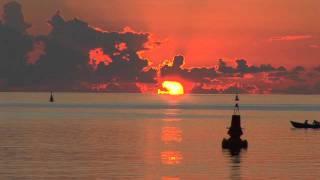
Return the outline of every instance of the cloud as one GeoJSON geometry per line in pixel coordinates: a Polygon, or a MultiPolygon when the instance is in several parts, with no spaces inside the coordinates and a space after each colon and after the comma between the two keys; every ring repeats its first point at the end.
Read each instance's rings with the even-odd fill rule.
{"type": "Polygon", "coordinates": [[[243,59],[236,60],[234,65],[231,65],[222,59],[218,60],[217,66],[214,68],[201,68],[195,67],[187,68],[183,67],[186,63],[183,56],[179,55],[172,60],[165,63],[160,69],[161,78],[180,77],[183,79],[188,80],[194,83],[194,85],[191,92],[196,93],[235,93],[238,87],[238,92],[247,93],[268,93],[272,92],[273,85],[278,86],[278,82],[284,84],[282,88],[286,88],[287,82],[300,82],[305,80],[304,76],[305,68],[301,66],[297,66],[289,70],[282,66],[276,67],[269,64],[253,65],[249,65],[247,61],[243,59]],[[241,86],[235,85],[240,82],[241,86]]]}
{"type": "Polygon", "coordinates": [[[205,85],[201,84],[197,84],[199,85],[194,86],[192,90],[192,93],[197,94],[217,94],[221,93],[220,91],[214,88],[206,88],[202,87],[205,85]]]}
{"type": "Polygon", "coordinates": [[[119,84],[117,83],[110,83],[106,88],[106,92],[115,92],[119,93],[123,92],[127,93],[125,92],[135,93],[139,93],[141,92],[139,87],[136,84],[136,83],[119,84]]]}
{"type": "Polygon", "coordinates": [[[21,11],[21,7],[18,3],[14,2],[10,2],[4,6],[3,23],[0,23],[0,80],[3,87],[20,86],[24,86],[28,80],[28,74],[31,70],[31,68],[28,64],[26,59],[27,53],[33,50],[33,38],[26,34],[26,30],[29,26],[25,23],[24,18],[21,11]]]}
{"type": "Polygon", "coordinates": [[[27,63],[30,64],[34,64],[39,60],[41,56],[45,54],[45,46],[44,42],[40,41],[37,41],[33,43],[33,47],[32,51],[28,52],[27,55],[27,63]]]}
{"type": "Polygon", "coordinates": [[[281,80],[281,79],[284,80],[303,81],[305,81],[304,74],[302,74],[306,71],[304,67],[301,66],[297,66],[290,70],[288,70],[273,72],[268,74],[270,80],[274,81],[281,80]]]}
{"type": "Polygon", "coordinates": [[[273,67],[272,65],[268,64],[263,64],[259,66],[249,65],[248,64],[246,60],[242,59],[236,60],[236,67],[233,67],[227,64],[224,60],[220,59],[218,65],[218,72],[225,74],[234,74],[234,75],[238,73],[240,74],[253,73],[272,72],[277,71],[286,71],[286,70],[283,66],[277,67],[273,67]]]}
{"type": "MultiPolygon", "coordinates": [[[[142,57],[141,53],[147,51],[158,42],[151,38],[151,33],[137,32],[128,27],[119,32],[111,32],[94,27],[83,20],[75,18],[70,20],[65,20],[59,11],[48,21],[52,29],[47,35],[33,36],[26,31],[31,25],[25,21],[21,7],[16,1],[4,5],[4,13],[3,22],[0,22],[0,90],[43,91],[53,90],[58,91],[94,91],[117,92],[144,92],[156,88],[162,80],[173,78],[184,81],[187,85],[188,92],[199,93],[235,93],[236,91],[244,93],[320,93],[319,86],[320,78],[320,66],[310,69],[300,66],[289,69],[282,66],[276,66],[269,64],[252,65],[246,59],[240,59],[230,62],[221,59],[209,67],[187,67],[187,61],[197,61],[197,59],[185,59],[184,55],[179,55],[157,67],[152,67],[150,61],[142,57]]],[[[308,39],[312,36],[303,35],[299,36],[288,36],[272,39],[287,41],[308,39]]]]}
{"type": "Polygon", "coordinates": [[[121,32],[115,32],[101,31],[94,28],[84,21],[79,19],[65,20],[61,15],[59,11],[48,21],[52,28],[49,34],[35,37],[28,34],[26,30],[30,25],[24,21],[20,4],[16,2],[12,2],[4,5],[4,22],[0,24],[0,71],[0,79],[2,83],[1,89],[21,89],[29,87],[35,89],[46,89],[67,90],[78,89],[85,82],[94,85],[98,83],[108,83],[112,82],[123,83],[134,83],[138,82],[155,83],[156,74],[155,70],[149,67],[149,61],[140,57],[139,53],[147,49],[146,45],[149,41],[149,33],[142,33],[133,31],[132,29],[121,32]]]}
{"type": "Polygon", "coordinates": [[[216,72],[215,68],[196,67],[194,68],[184,68],[185,60],[184,56],[178,55],[179,56],[175,56],[173,60],[164,65],[160,68],[160,73],[161,77],[179,76],[179,77],[195,82],[204,82],[208,80],[208,79],[212,79],[216,77],[216,72]]]}
{"type": "Polygon", "coordinates": [[[314,70],[320,72],[320,65],[316,67],[315,66],[314,70]]]}
{"type": "Polygon", "coordinates": [[[25,22],[24,17],[22,13],[22,9],[21,5],[17,2],[15,0],[4,5],[3,9],[4,13],[3,15],[4,25],[12,29],[21,33],[26,33],[26,30],[32,26],[29,23],[25,22]]]}
{"type": "Polygon", "coordinates": [[[278,87],[273,88],[272,93],[283,94],[319,94],[320,92],[320,81],[316,81],[315,83],[302,82],[298,83],[282,88],[276,88],[278,87]]]}
{"type": "Polygon", "coordinates": [[[313,36],[309,35],[287,35],[283,36],[278,36],[269,38],[268,42],[269,40],[269,42],[278,41],[297,41],[309,39],[313,38],[313,36]]]}
{"type": "Polygon", "coordinates": [[[89,51],[89,57],[90,59],[89,64],[95,69],[97,69],[98,65],[102,63],[105,65],[107,65],[112,62],[112,60],[109,55],[105,54],[104,53],[103,49],[101,48],[95,48],[97,49],[93,49],[89,51]]]}
{"type": "Polygon", "coordinates": [[[309,45],[309,47],[315,49],[319,49],[320,47],[320,45],[316,44],[313,44],[309,45]]]}

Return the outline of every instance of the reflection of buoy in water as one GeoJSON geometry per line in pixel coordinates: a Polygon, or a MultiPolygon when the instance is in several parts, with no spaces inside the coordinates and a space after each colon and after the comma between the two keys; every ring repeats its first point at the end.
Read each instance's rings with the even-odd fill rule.
{"type": "Polygon", "coordinates": [[[236,103],[234,109],[234,114],[232,115],[231,126],[228,131],[228,133],[230,137],[229,139],[224,138],[222,142],[222,148],[225,149],[229,149],[232,151],[239,151],[244,148],[245,150],[248,146],[248,144],[247,140],[243,140],[239,137],[241,137],[243,133],[241,126],[241,119],[238,101],[239,101],[239,97],[237,94],[235,99],[236,103]]]}
{"type": "Polygon", "coordinates": [[[49,101],[52,103],[54,102],[53,92],[51,90],[51,93],[49,101]]]}

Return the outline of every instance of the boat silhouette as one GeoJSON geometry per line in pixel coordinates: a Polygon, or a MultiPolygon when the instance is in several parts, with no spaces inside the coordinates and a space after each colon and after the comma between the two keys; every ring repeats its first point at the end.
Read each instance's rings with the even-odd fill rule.
{"type": "Polygon", "coordinates": [[[307,129],[311,128],[312,129],[316,129],[320,128],[320,123],[316,121],[318,123],[314,123],[312,124],[304,122],[304,123],[292,121],[290,121],[293,127],[296,128],[303,128],[307,129]]]}

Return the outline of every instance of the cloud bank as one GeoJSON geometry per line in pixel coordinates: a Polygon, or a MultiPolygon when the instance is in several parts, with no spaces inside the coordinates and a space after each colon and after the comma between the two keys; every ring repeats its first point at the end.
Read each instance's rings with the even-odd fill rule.
{"type": "MultiPolygon", "coordinates": [[[[94,91],[117,92],[155,92],[162,80],[170,78],[175,78],[187,82],[191,93],[235,93],[236,91],[246,93],[296,93],[313,94],[320,93],[320,68],[309,69],[299,66],[290,69],[284,66],[276,67],[271,64],[251,65],[246,59],[240,59],[230,62],[220,59],[210,67],[186,67],[187,62],[183,55],[178,55],[158,66],[151,66],[151,61],[142,57],[141,52],[152,50],[150,44],[155,44],[151,38],[151,33],[145,32],[136,32],[128,28],[120,32],[109,32],[93,26],[82,20],[75,18],[67,21],[59,11],[48,20],[51,30],[47,35],[32,36],[26,31],[32,26],[24,18],[21,5],[16,2],[11,2],[4,5],[4,12],[0,26],[0,91],[94,91]]],[[[271,41],[288,41],[312,38],[308,36],[289,36],[274,38],[271,41]]],[[[156,46],[163,45],[157,41],[156,46]]],[[[196,61],[195,58],[187,61],[196,61]]]]}

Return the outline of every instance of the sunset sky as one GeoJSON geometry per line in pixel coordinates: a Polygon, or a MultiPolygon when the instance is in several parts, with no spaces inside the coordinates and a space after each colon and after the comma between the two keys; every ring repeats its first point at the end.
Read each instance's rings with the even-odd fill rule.
{"type": "MultiPolygon", "coordinates": [[[[320,0],[279,0],[275,1],[263,0],[201,0],[197,1],[191,0],[164,0],[160,1],[148,0],[64,0],[21,0],[17,2],[23,4],[26,21],[32,23],[33,27],[29,31],[35,34],[48,33],[50,27],[45,23],[57,10],[61,10],[61,14],[67,19],[77,17],[97,27],[110,31],[118,31],[128,26],[137,31],[150,32],[157,40],[163,42],[160,46],[144,54],[157,64],[178,54],[184,55],[187,60],[186,66],[212,66],[220,57],[228,61],[240,58],[247,59],[251,64],[270,63],[277,65],[293,66],[298,64],[308,66],[316,65],[320,57],[320,24],[319,20],[320,0]]],[[[7,0],[0,0],[1,7],[7,0]]]]}
{"type": "Polygon", "coordinates": [[[100,90],[140,92],[154,92],[160,86],[162,81],[178,80],[188,84],[187,91],[197,93],[232,93],[240,80],[243,85],[242,90],[246,93],[320,93],[320,15],[320,0],[314,0],[200,0],[164,0],[160,1],[142,0],[18,0],[18,5],[10,2],[5,13],[5,5],[13,0],[0,0],[2,23],[0,29],[0,55],[3,64],[0,68],[0,90],[45,90],[53,88],[63,90],[100,90]]]}

